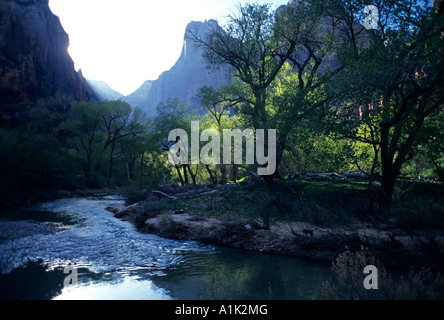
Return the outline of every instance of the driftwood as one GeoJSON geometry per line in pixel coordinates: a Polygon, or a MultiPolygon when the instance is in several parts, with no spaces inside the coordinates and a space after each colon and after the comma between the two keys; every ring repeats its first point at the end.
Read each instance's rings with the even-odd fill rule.
{"type": "Polygon", "coordinates": [[[198,194],[195,195],[178,197],[169,195],[163,192],[155,190],[156,191],[152,191],[153,194],[157,194],[171,200],[188,199],[196,198],[202,196],[214,193],[219,192],[219,190],[215,190],[198,194]]]}
{"type": "Polygon", "coordinates": [[[341,177],[342,176],[336,173],[307,173],[307,176],[311,178],[323,180],[332,180],[335,178],[341,177]]]}
{"type": "Polygon", "coordinates": [[[155,190],[151,192],[154,194],[157,194],[161,196],[165,197],[171,200],[177,200],[180,198],[173,196],[172,196],[160,191],[155,190]]]}
{"type": "Polygon", "coordinates": [[[263,177],[257,174],[252,171],[249,171],[250,177],[251,175],[249,183],[255,183],[261,181],[263,181],[263,177]]]}
{"type": "Polygon", "coordinates": [[[369,175],[367,175],[363,173],[348,173],[346,172],[342,174],[339,174],[334,172],[332,173],[307,173],[307,180],[320,180],[331,181],[335,180],[348,181],[349,179],[356,180],[369,180],[369,175]]]}
{"type": "Polygon", "coordinates": [[[199,194],[188,196],[181,197],[180,199],[190,199],[195,198],[206,195],[216,193],[220,191],[221,190],[212,190],[214,191],[204,192],[199,194]]]}

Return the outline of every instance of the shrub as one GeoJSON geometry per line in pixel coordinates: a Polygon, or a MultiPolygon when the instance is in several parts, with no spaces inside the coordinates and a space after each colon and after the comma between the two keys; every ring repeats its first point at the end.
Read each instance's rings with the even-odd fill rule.
{"type": "Polygon", "coordinates": [[[148,197],[148,192],[135,186],[131,186],[124,188],[121,192],[125,199],[125,203],[127,206],[130,205],[137,203],[144,200],[148,197]]]}
{"type": "Polygon", "coordinates": [[[418,271],[411,269],[407,275],[397,276],[390,274],[378,260],[367,249],[363,248],[361,250],[354,253],[349,250],[340,255],[333,264],[332,268],[336,277],[335,281],[324,283],[323,294],[327,299],[344,300],[439,300],[444,298],[444,280],[439,273],[435,274],[428,269],[422,269],[418,271]],[[363,272],[365,267],[372,264],[378,268],[378,282],[379,288],[376,290],[366,290],[364,287],[364,280],[366,276],[363,272]]]}

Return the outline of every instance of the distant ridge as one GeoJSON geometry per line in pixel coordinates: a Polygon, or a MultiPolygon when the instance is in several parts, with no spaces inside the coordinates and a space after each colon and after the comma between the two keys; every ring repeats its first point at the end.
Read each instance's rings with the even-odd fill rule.
{"type": "Polygon", "coordinates": [[[139,87],[136,91],[131,94],[121,98],[121,100],[122,100],[128,103],[134,108],[139,108],[143,110],[145,110],[149,104],[148,101],[149,95],[154,81],[149,80],[145,82],[144,82],[141,87],[139,87]]]}
{"type": "Polygon", "coordinates": [[[96,95],[100,101],[118,100],[122,98],[123,94],[120,93],[111,88],[107,83],[103,81],[89,80],[87,79],[88,84],[89,84],[96,94],[96,95]]]}

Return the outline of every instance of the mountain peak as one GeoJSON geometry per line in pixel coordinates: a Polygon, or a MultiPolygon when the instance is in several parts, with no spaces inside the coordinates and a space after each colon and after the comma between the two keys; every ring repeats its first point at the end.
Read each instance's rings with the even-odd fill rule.
{"type": "Polygon", "coordinates": [[[203,21],[192,21],[187,25],[185,33],[185,38],[187,38],[187,34],[192,33],[190,34],[204,35],[209,32],[211,28],[218,27],[218,24],[216,20],[212,19],[203,21]]]}
{"type": "Polygon", "coordinates": [[[165,102],[170,98],[178,98],[185,104],[189,103],[191,109],[200,110],[200,106],[193,105],[193,99],[196,95],[198,90],[204,86],[212,86],[216,88],[231,81],[231,76],[227,68],[221,68],[218,70],[208,70],[206,61],[203,56],[203,50],[194,40],[194,36],[203,38],[214,28],[219,26],[215,20],[207,20],[203,21],[192,21],[187,25],[184,36],[182,53],[179,59],[171,69],[162,73],[157,80],[145,83],[141,88],[131,95],[122,99],[128,102],[134,107],[136,106],[142,109],[150,116],[154,116],[156,112],[156,108],[160,103],[165,102]]]}
{"type": "Polygon", "coordinates": [[[201,55],[198,54],[194,51],[199,50],[194,40],[195,37],[200,38],[204,38],[208,34],[215,28],[219,26],[216,20],[210,19],[212,20],[205,20],[204,22],[198,21],[193,21],[188,24],[185,31],[184,38],[184,43],[181,58],[186,58],[191,56],[200,58],[201,55]]]}

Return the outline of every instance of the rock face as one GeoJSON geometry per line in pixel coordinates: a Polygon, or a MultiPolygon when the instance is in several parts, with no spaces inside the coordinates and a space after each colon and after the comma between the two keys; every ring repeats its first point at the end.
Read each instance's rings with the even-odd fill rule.
{"type": "Polygon", "coordinates": [[[148,95],[146,104],[142,109],[150,116],[155,115],[155,111],[158,104],[162,102],[166,102],[169,98],[178,98],[184,103],[190,103],[190,109],[199,110],[200,106],[194,104],[192,99],[196,94],[198,89],[206,85],[216,88],[231,81],[231,76],[227,68],[218,70],[208,70],[206,62],[203,57],[203,49],[197,46],[194,40],[190,37],[190,33],[194,34],[200,37],[204,37],[213,27],[217,26],[217,22],[213,20],[202,22],[192,22],[187,26],[184,39],[184,43],[181,56],[176,63],[170,70],[163,73],[157,80],[153,82],[148,95]]]}
{"type": "Polygon", "coordinates": [[[145,82],[144,82],[141,87],[131,94],[120,99],[128,103],[134,108],[139,108],[145,110],[146,110],[146,108],[149,104],[148,98],[154,81],[149,80],[145,82]]]}
{"type": "Polygon", "coordinates": [[[89,80],[87,78],[87,82],[93,90],[100,101],[118,100],[124,96],[120,93],[112,89],[107,83],[103,81],[89,80]]]}
{"type": "Polygon", "coordinates": [[[85,100],[96,99],[94,92],[86,82],[81,73],[75,71],[74,64],[68,52],[69,38],[62,26],[58,17],[53,14],[49,7],[48,0],[1,0],[0,5],[0,104],[14,103],[51,96],[58,92],[71,96],[78,100],[85,100]]]}

